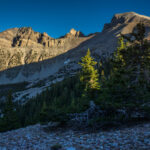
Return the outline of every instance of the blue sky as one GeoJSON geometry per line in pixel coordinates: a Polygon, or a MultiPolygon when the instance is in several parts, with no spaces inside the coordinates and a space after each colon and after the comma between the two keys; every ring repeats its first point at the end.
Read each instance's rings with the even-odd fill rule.
{"type": "Polygon", "coordinates": [[[102,29],[104,24],[110,21],[113,15],[117,13],[120,13],[133,11],[138,13],[144,15],[150,16],[150,0],[0,0],[0,32],[9,28],[18,27],[29,26],[33,28],[33,30],[40,32],[47,32],[51,36],[56,38],[67,33],[72,28],[74,28],[81,31],[85,34],[96,32],[100,32],[102,29]]]}

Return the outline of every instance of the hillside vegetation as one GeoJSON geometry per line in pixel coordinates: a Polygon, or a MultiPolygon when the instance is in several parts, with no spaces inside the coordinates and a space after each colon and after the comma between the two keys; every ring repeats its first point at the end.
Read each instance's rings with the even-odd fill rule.
{"type": "Polygon", "coordinates": [[[85,112],[90,106],[91,100],[102,111],[102,115],[98,115],[88,119],[88,125],[93,127],[94,126],[100,127],[102,123],[115,122],[124,123],[143,120],[149,120],[150,106],[150,43],[144,39],[145,35],[145,28],[143,24],[139,23],[134,31],[129,36],[121,35],[118,41],[118,46],[116,50],[110,58],[104,59],[97,63],[92,57],[89,49],[86,54],[79,63],[81,66],[81,70],[74,76],[68,78],[58,83],[54,84],[49,88],[45,91],[33,98],[29,100],[26,104],[22,105],[18,104],[17,103],[13,104],[11,94],[9,94],[8,99],[3,109],[3,114],[0,119],[0,131],[12,130],[12,129],[33,124],[40,122],[42,124],[50,122],[59,122],[63,125],[66,125],[70,119],[69,114],[80,113],[85,112]],[[126,112],[124,113],[118,113],[119,112],[126,112]]]}

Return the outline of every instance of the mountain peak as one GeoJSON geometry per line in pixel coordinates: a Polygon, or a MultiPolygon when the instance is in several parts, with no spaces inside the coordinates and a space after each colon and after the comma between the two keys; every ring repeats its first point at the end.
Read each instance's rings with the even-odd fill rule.
{"type": "Polygon", "coordinates": [[[150,17],[138,14],[139,13],[131,12],[125,12],[127,13],[115,14],[111,21],[111,23],[115,24],[116,26],[116,23],[122,23],[120,24],[124,23],[128,23],[132,21],[133,23],[133,21],[136,22],[144,22],[148,20],[149,21],[150,21],[150,17]]]}
{"type": "Polygon", "coordinates": [[[72,28],[69,33],[73,35],[76,35],[77,33],[77,31],[73,28],[72,28]]]}
{"type": "Polygon", "coordinates": [[[84,35],[81,31],[77,31],[73,28],[72,28],[69,33],[68,32],[65,36],[66,38],[79,37],[84,37],[84,35]]]}
{"type": "Polygon", "coordinates": [[[122,17],[124,17],[126,19],[131,19],[133,17],[137,17],[145,19],[149,19],[150,21],[150,17],[138,14],[139,13],[131,12],[127,12],[125,13],[115,14],[114,17],[119,17],[117,18],[122,17]]]}
{"type": "Polygon", "coordinates": [[[127,12],[123,13],[119,13],[114,15],[115,16],[117,16],[124,17],[122,16],[127,17],[138,15],[137,13],[133,12],[127,12]]]}
{"type": "Polygon", "coordinates": [[[140,22],[143,22],[145,24],[150,24],[150,17],[138,14],[139,13],[131,12],[127,12],[125,13],[115,14],[112,19],[110,23],[105,24],[104,27],[103,31],[107,30],[108,29],[112,29],[113,27],[117,27],[119,25],[124,25],[122,24],[126,25],[132,23],[132,24],[136,24],[140,22]]]}

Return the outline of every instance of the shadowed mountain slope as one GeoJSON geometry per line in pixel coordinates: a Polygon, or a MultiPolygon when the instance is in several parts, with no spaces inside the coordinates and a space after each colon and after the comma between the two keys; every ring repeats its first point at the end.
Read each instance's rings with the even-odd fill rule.
{"type": "Polygon", "coordinates": [[[26,81],[30,81],[41,80],[50,76],[51,75],[56,76],[60,75],[65,76],[66,67],[70,73],[74,70],[78,69],[77,63],[82,56],[85,55],[86,49],[90,48],[93,56],[104,57],[112,53],[115,49],[117,45],[117,39],[121,33],[126,34],[131,33],[134,29],[137,23],[142,22],[145,24],[146,30],[146,38],[150,40],[150,17],[143,16],[133,12],[128,12],[114,15],[110,23],[105,24],[102,32],[95,33],[88,36],[84,36],[82,32],[71,29],[69,33],[57,39],[52,38],[46,33],[41,33],[33,31],[31,27],[16,28],[10,29],[0,33],[0,84],[5,84],[16,83],[26,81]]]}

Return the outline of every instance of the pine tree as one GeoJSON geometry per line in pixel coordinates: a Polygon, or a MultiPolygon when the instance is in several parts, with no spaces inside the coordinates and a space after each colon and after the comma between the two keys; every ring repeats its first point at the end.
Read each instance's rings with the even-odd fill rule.
{"type": "Polygon", "coordinates": [[[127,97],[128,95],[127,87],[128,85],[129,79],[127,74],[129,73],[127,69],[126,68],[126,62],[124,58],[124,54],[125,54],[127,49],[127,45],[124,41],[124,38],[121,36],[118,40],[118,46],[115,52],[114,53],[112,61],[112,67],[109,80],[108,81],[106,87],[108,93],[109,91],[108,95],[112,95],[111,98],[112,99],[121,101],[127,97]]]}
{"type": "Polygon", "coordinates": [[[45,101],[44,100],[40,114],[40,120],[41,124],[45,124],[44,123],[48,122],[48,108],[45,101]]]}
{"type": "Polygon", "coordinates": [[[118,44],[117,51],[114,52],[114,61],[113,59],[114,63],[112,64],[117,65],[116,68],[120,67],[119,68],[119,69],[125,65],[125,61],[123,57],[123,53],[122,53],[126,48],[126,43],[124,42],[124,38],[122,37],[120,37],[118,41],[118,44]]]}
{"type": "Polygon", "coordinates": [[[138,23],[135,29],[128,37],[124,35],[121,35],[132,45],[130,46],[129,46],[126,52],[125,54],[124,52],[124,58],[127,63],[128,69],[132,70],[132,75],[135,79],[132,83],[136,85],[139,84],[140,87],[141,82],[145,88],[146,85],[147,84],[142,81],[144,79],[148,80],[145,82],[149,83],[150,81],[149,77],[150,65],[149,63],[150,59],[150,45],[145,38],[145,28],[143,23],[138,23]]]}
{"type": "Polygon", "coordinates": [[[6,101],[6,105],[5,106],[3,119],[5,127],[4,131],[5,130],[10,130],[18,128],[20,125],[16,110],[15,111],[14,105],[12,101],[12,96],[11,92],[9,92],[8,97],[6,101]]]}
{"type": "Polygon", "coordinates": [[[109,82],[109,86],[112,88],[108,90],[110,91],[114,91],[112,92],[113,94],[111,95],[116,95],[115,98],[118,99],[130,99],[134,100],[139,99],[143,99],[139,96],[144,96],[143,92],[148,90],[147,89],[150,77],[150,63],[149,65],[150,59],[150,46],[146,40],[144,40],[145,31],[144,26],[143,24],[139,23],[136,27],[134,31],[128,37],[123,35],[122,36],[119,40],[118,47],[114,55],[112,63],[113,69],[112,67],[111,79],[109,82]],[[126,46],[128,44],[124,43],[124,39],[128,41],[130,45],[126,46]],[[143,90],[141,90],[141,87],[143,87],[143,90]],[[118,94],[118,98],[116,97],[118,94]]]}
{"type": "Polygon", "coordinates": [[[100,83],[98,82],[99,78],[98,70],[94,68],[97,63],[91,56],[90,50],[88,48],[87,54],[83,57],[81,58],[81,62],[79,64],[81,65],[82,69],[80,75],[80,80],[84,88],[84,90],[90,97],[93,96],[94,92],[95,91],[100,89],[100,83]]]}
{"type": "Polygon", "coordinates": [[[113,59],[112,62],[112,71],[113,73],[117,78],[122,76],[127,70],[125,68],[126,64],[126,60],[124,59],[124,55],[126,52],[127,47],[125,41],[124,43],[124,38],[121,36],[118,40],[118,46],[115,52],[114,53],[113,59]]]}

